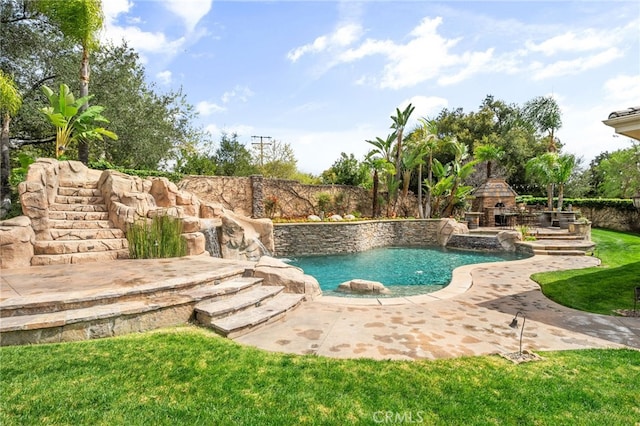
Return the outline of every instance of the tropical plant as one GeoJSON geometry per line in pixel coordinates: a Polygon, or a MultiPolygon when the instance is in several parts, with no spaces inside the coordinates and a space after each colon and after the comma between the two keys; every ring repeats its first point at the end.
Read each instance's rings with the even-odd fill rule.
{"type": "MultiPolygon", "coordinates": [[[[418,144],[424,148],[428,157],[426,164],[427,166],[427,176],[426,185],[427,191],[425,203],[423,212],[422,193],[421,187],[418,193],[419,214],[421,218],[427,218],[431,217],[431,207],[432,197],[431,190],[433,179],[433,170],[434,154],[442,142],[438,135],[437,121],[424,118],[419,119],[422,128],[417,129],[415,133],[419,141],[418,144]]],[[[422,166],[418,167],[418,182],[422,186],[422,166]]]]}
{"type": "Polygon", "coordinates": [[[2,124],[0,135],[0,146],[2,163],[0,177],[0,207],[1,205],[0,217],[2,217],[5,209],[5,204],[10,202],[10,189],[9,182],[10,166],[9,143],[9,130],[12,117],[17,113],[21,106],[22,102],[22,98],[12,78],[0,69],[0,117],[2,124]]]}
{"type": "Polygon", "coordinates": [[[451,187],[443,215],[446,217],[451,216],[456,205],[465,199],[470,192],[472,188],[462,183],[473,173],[477,160],[473,160],[467,161],[470,155],[466,145],[456,141],[451,141],[449,145],[453,151],[454,157],[451,163],[451,187]]]}
{"type": "Polygon", "coordinates": [[[66,84],[61,84],[57,94],[47,86],[43,86],[42,90],[49,102],[49,106],[44,107],[40,110],[56,128],[56,157],[59,158],[69,146],[73,142],[80,140],[103,140],[103,136],[116,140],[118,135],[102,127],[98,127],[95,123],[110,123],[102,114],[104,107],[100,106],[92,106],[80,112],[81,107],[87,104],[92,96],[87,96],[76,99],[66,84]]]}
{"type": "Polygon", "coordinates": [[[549,152],[533,158],[527,162],[526,167],[528,176],[536,180],[547,188],[547,209],[553,210],[554,185],[558,184],[558,210],[562,210],[564,195],[564,188],[570,177],[576,164],[576,160],[575,156],[568,154],[559,155],[557,152],[549,152]]]}
{"type": "Polygon", "coordinates": [[[557,155],[556,166],[554,172],[553,178],[558,187],[558,194],[557,209],[562,211],[564,196],[564,189],[571,176],[576,165],[576,159],[574,155],[570,154],[557,155]]]}
{"type": "MultiPolygon", "coordinates": [[[[101,0],[40,0],[34,3],[36,8],[45,15],[57,26],[65,37],[79,44],[82,49],[82,55],[80,67],[80,97],[85,98],[89,96],[89,81],[90,77],[89,58],[89,53],[98,46],[98,33],[102,28],[104,19],[101,0]]],[[[78,137],[79,145],[79,160],[88,165],[89,150],[88,143],[92,138],[78,137]]],[[[79,107],[82,112],[89,108],[88,100],[79,107]]]]}

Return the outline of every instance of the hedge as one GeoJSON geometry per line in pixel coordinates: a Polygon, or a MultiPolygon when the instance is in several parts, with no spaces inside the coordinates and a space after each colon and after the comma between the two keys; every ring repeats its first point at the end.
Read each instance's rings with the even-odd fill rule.
{"type": "MultiPolygon", "coordinates": [[[[603,208],[612,208],[623,211],[635,211],[632,200],[630,199],[617,199],[595,198],[565,198],[563,202],[564,206],[570,204],[574,207],[603,208]]],[[[538,205],[547,206],[547,197],[536,197],[525,195],[516,197],[516,203],[525,203],[528,205],[538,205]]],[[[554,200],[554,205],[557,201],[557,196],[554,200]]]]}

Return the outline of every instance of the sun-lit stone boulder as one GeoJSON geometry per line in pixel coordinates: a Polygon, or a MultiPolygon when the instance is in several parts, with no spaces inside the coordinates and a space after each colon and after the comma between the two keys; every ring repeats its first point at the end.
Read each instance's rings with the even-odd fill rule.
{"type": "Polygon", "coordinates": [[[348,293],[363,294],[391,294],[391,291],[387,288],[381,283],[376,281],[372,281],[360,279],[354,279],[347,282],[342,283],[338,286],[337,291],[342,292],[348,293]]]}
{"type": "Polygon", "coordinates": [[[341,221],[343,220],[342,216],[338,215],[339,214],[335,214],[331,216],[328,218],[332,221],[341,221]]]}
{"type": "Polygon", "coordinates": [[[468,234],[469,232],[466,222],[458,222],[454,219],[449,218],[449,219],[444,218],[440,220],[440,223],[438,224],[437,237],[438,242],[440,246],[446,246],[448,242],[452,235],[457,234],[468,234]]]}
{"type": "Polygon", "coordinates": [[[307,300],[314,298],[322,294],[318,281],[313,277],[303,273],[305,272],[301,269],[269,256],[262,256],[255,267],[254,276],[258,278],[263,278],[263,285],[270,286],[284,286],[287,293],[305,294],[307,300]]]}
{"type": "Polygon", "coordinates": [[[182,238],[186,241],[187,245],[187,255],[199,255],[205,253],[205,246],[206,240],[204,234],[200,232],[193,232],[191,233],[185,233],[181,234],[182,238]]]}
{"type": "Polygon", "coordinates": [[[499,231],[496,237],[498,241],[502,247],[505,251],[515,251],[516,247],[515,243],[522,240],[522,235],[519,231],[512,230],[499,231]]]}
{"type": "Polygon", "coordinates": [[[316,222],[322,221],[322,220],[319,216],[315,215],[309,215],[307,218],[309,221],[316,222]]]}
{"type": "Polygon", "coordinates": [[[355,220],[356,218],[355,216],[351,214],[348,214],[344,216],[344,220],[355,220]]]}
{"type": "Polygon", "coordinates": [[[20,216],[0,222],[0,269],[27,267],[31,265],[31,259],[34,254],[35,233],[30,225],[30,219],[26,216],[20,216]]]}

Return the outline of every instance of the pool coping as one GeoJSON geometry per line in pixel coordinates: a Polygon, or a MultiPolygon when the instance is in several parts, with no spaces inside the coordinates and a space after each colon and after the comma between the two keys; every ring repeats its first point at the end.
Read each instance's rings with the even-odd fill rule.
{"type": "Polygon", "coordinates": [[[398,297],[366,297],[359,298],[353,297],[331,296],[319,296],[314,298],[314,302],[323,303],[334,305],[355,306],[387,306],[411,304],[421,304],[454,298],[467,292],[473,285],[473,281],[471,273],[476,268],[499,264],[506,264],[517,265],[532,262],[548,256],[544,255],[535,255],[528,258],[508,261],[478,263],[460,266],[456,268],[452,271],[452,278],[449,284],[445,287],[435,292],[417,295],[398,297]]]}

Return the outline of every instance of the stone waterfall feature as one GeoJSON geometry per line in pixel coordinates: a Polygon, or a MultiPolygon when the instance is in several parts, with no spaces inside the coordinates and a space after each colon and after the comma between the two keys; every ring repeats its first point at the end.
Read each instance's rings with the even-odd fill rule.
{"type": "Polygon", "coordinates": [[[211,227],[203,228],[200,232],[204,233],[205,239],[205,249],[209,252],[210,256],[218,258],[222,258],[222,256],[219,238],[218,227],[212,226],[211,227]]]}

